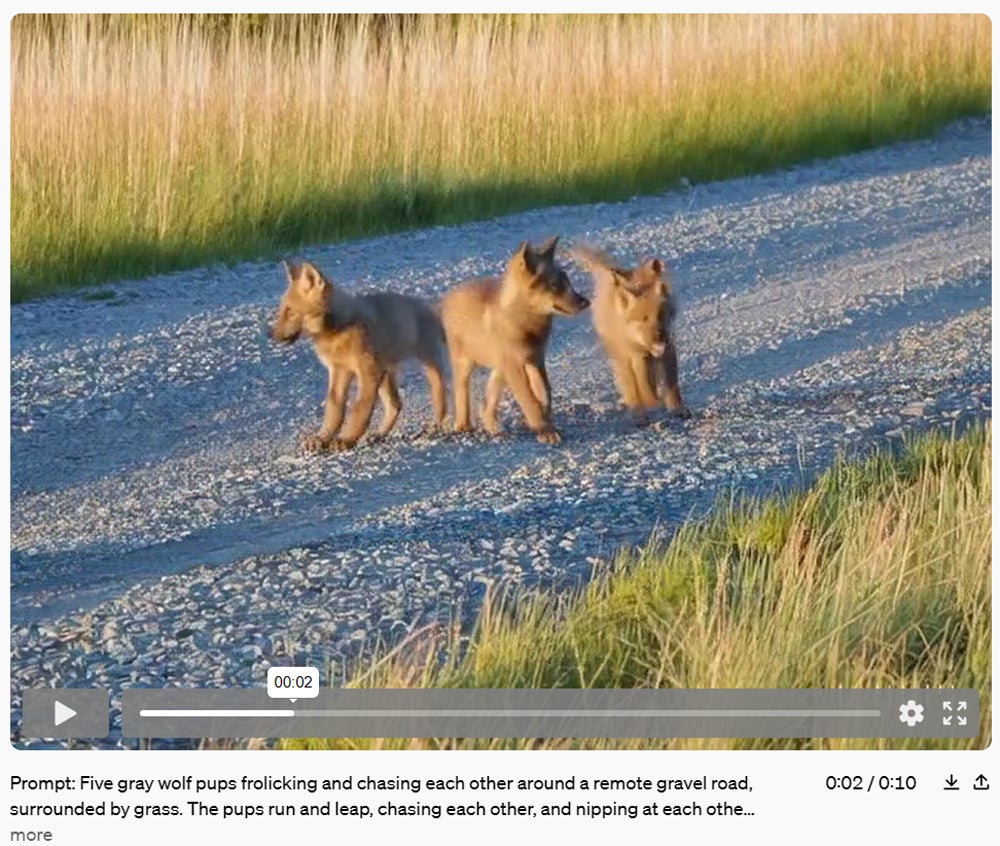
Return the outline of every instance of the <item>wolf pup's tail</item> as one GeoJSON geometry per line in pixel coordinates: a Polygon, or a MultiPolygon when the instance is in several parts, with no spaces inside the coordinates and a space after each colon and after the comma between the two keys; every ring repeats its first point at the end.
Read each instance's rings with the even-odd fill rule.
{"type": "Polygon", "coordinates": [[[591,245],[584,242],[575,242],[569,249],[570,255],[589,270],[623,271],[621,267],[604,252],[591,245]]]}

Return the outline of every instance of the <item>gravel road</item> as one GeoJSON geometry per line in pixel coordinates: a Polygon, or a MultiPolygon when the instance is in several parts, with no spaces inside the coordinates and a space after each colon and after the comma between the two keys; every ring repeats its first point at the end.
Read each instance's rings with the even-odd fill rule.
{"type": "MultiPolygon", "coordinates": [[[[507,401],[504,436],[421,434],[430,412],[426,383],[416,367],[402,373],[403,415],[392,437],[345,454],[306,455],[297,438],[319,424],[326,377],[307,344],[277,349],[263,333],[285,283],[274,262],[213,267],[13,306],[11,325],[11,584],[12,735],[18,737],[21,689],[42,686],[104,686],[117,699],[123,686],[261,686],[270,664],[336,664],[376,638],[394,639],[432,620],[469,619],[490,584],[567,584],[587,577],[594,563],[702,512],[731,488],[764,492],[808,479],[841,451],[853,451],[912,430],[991,414],[991,126],[989,118],[956,123],[936,137],[775,173],[617,203],[551,208],[468,225],[438,228],[302,251],[338,282],[357,290],[385,287],[435,298],[459,279],[497,271],[520,239],[553,235],[590,240],[625,261],[656,254],[670,262],[681,303],[678,332],[682,387],[695,417],[684,421],[663,416],[637,428],[622,410],[588,317],[557,320],[548,356],[555,415],[564,442],[556,447],[536,443],[507,401]]],[[[585,294],[592,287],[587,275],[571,265],[571,275],[585,294]]]]}

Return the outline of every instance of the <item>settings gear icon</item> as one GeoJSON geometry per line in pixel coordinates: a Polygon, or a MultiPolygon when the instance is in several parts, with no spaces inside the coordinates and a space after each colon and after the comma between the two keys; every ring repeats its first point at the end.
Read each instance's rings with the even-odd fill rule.
{"type": "Polygon", "coordinates": [[[923,721],[923,716],[924,706],[912,699],[899,707],[900,715],[900,721],[906,723],[908,727],[912,728],[917,724],[923,721]]]}

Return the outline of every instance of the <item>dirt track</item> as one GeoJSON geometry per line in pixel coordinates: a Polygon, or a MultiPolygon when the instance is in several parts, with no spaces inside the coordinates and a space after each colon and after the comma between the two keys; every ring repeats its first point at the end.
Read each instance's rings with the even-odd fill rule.
{"type": "MultiPolygon", "coordinates": [[[[558,448],[535,443],[507,402],[505,437],[420,435],[430,415],[425,381],[417,368],[405,371],[401,422],[389,440],[340,455],[309,457],[298,448],[298,434],[319,424],[325,376],[306,344],[278,350],[263,332],[284,284],[272,262],[208,269],[111,286],[100,295],[35,301],[12,308],[12,726],[16,731],[20,689],[33,686],[123,686],[127,685],[261,685],[270,663],[318,663],[350,654],[375,635],[392,639],[434,618],[470,617],[488,584],[585,579],[594,562],[703,511],[725,490],[765,491],[799,482],[830,463],[831,456],[918,428],[991,413],[991,123],[986,119],[959,123],[936,138],[763,176],[616,204],[552,208],[497,220],[302,251],[342,284],[360,289],[386,286],[434,298],[460,278],[495,271],[521,238],[586,238],[625,260],[656,253],[670,262],[682,305],[678,328],[682,386],[695,418],[634,427],[618,406],[611,378],[588,318],[558,320],[549,356],[556,420],[565,440],[558,448]]],[[[590,291],[589,277],[571,268],[581,290],[590,291]]]]}

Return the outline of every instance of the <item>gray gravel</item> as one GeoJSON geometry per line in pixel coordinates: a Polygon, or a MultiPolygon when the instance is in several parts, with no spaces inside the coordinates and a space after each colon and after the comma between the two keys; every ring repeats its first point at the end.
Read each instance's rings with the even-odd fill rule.
{"type": "MultiPolygon", "coordinates": [[[[11,424],[12,736],[17,739],[23,687],[105,685],[116,701],[123,686],[261,685],[270,664],[337,664],[378,639],[392,641],[429,621],[469,621],[489,585],[567,585],[587,578],[594,564],[708,509],[719,494],[735,488],[761,493],[806,481],[838,452],[857,450],[913,430],[991,415],[991,122],[979,119],[956,123],[937,137],[767,175],[618,203],[552,208],[464,226],[439,228],[303,251],[340,283],[361,290],[385,286],[434,298],[460,278],[496,271],[519,240],[556,234],[595,242],[626,261],[654,253],[669,260],[682,302],[678,331],[682,385],[695,417],[687,422],[662,416],[637,429],[621,409],[589,319],[558,320],[549,355],[557,422],[565,440],[557,448],[536,443],[507,402],[504,437],[423,435],[431,410],[423,376],[411,367],[402,376],[403,417],[391,438],[342,455],[309,456],[299,449],[298,435],[318,426],[326,377],[306,344],[276,349],[262,332],[285,283],[272,262],[212,268],[108,286],[88,295],[44,299],[12,307],[11,424]]],[[[573,268],[580,289],[590,290],[589,277],[573,268]]]]}

